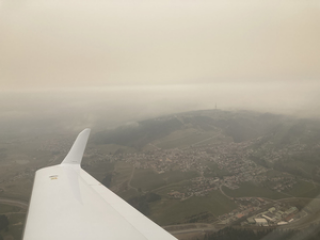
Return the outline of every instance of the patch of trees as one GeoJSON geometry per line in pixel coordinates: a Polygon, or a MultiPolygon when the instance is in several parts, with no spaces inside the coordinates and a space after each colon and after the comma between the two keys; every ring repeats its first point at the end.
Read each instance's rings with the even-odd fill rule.
{"type": "Polygon", "coordinates": [[[156,201],[161,200],[161,196],[155,193],[150,192],[143,195],[130,198],[127,202],[143,214],[147,216],[150,214],[149,203],[152,202],[156,201]]]}
{"type": "Polygon", "coordinates": [[[125,126],[119,127],[113,130],[96,133],[94,137],[96,143],[101,144],[116,144],[133,147],[139,149],[151,142],[155,140],[165,136],[176,130],[180,129],[183,125],[180,121],[174,118],[162,120],[154,119],[142,121],[136,126],[125,126]]]}
{"type": "Polygon", "coordinates": [[[292,159],[297,161],[306,162],[310,164],[318,165],[319,167],[320,163],[320,149],[306,149],[306,150],[296,154],[293,157],[292,155],[292,159]]]}
{"type": "Polygon", "coordinates": [[[188,117],[183,118],[184,123],[188,124],[192,124],[195,128],[199,128],[205,131],[209,131],[214,129],[212,125],[216,124],[215,123],[215,120],[210,117],[206,116],[201,116],[194,115],[196,116],[188,117]]]}
{"type": "Polygon", "coordinates": [[[279,161],[274,164],[274,169],[279,171],[286,172],[292,174],[296,176],[300,176],[303,177],[308,178],[312,177],[300,168],[289,162],[279,161]]]}
{"type": "Polygon", "coordinates": [[[150,214],[150,211],[148,203],[146,200],[145,196],[139,196],[131,198],[128,201],[128,203],[139,211],[143,214],[147,216],[150,214]]]}
{"type": "Polygon", "coordinates": [[[312,179],[316,181],[320,182],[320,175],[318,171],[318,169],[320,166],[320,157],[317,155],[320,155],[320,152],[317,148],[316,150],[312,150],[308,153],[304,151],[289,157],[285,160],[276,162],[272,165],[274,169],[282,172],[286,172],[296,176],[300,176],[304,178],[312,179]],[[309,166],[307,167],[309,168],[305,169],[299,166],[304,165],[309,166]],[[313,168],[311,171],[307,169],[313,168]]]}
{"type": "Polygon", "coordinates": [[[160,200],[161,200],[161,196],[157,194],[152,192],[149,192],[145,194],[146,201],[149,202],[154,202],[160,200]]]}
{"type": "Polygon", "coordinates": [[[8,230],[9,222],[9,221],[6,215],[0,215],[0,231],[4,230],[8,230]]]}
{"type": "Polygon", "coordinates": [[[257,130],[257,122],[251,119],[247,119],[239,117],[238,118],[232,119],[228,119],[228,126],[224,131],[225,134],[232,137],[235,143],[236,142],[237,143],[253,139],[258,137],[259,135],[258,131],[257,130]]]}

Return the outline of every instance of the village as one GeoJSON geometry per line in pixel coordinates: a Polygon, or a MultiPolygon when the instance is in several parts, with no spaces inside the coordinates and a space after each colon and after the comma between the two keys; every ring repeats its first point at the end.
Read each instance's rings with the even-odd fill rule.
{"type": "MultiPolygon", "coordinates": [[[[206,144],[194,146],[192,145],[186,148],[163,149],[156,147],[146,152],[132,153],[102,154],[95,150],[89,149],[85,156],[87,165],[93,165],[99,162],[106,162],[115,163],[119,161],[123,161],[134,166],[137,169],[151,169],[158,174],[162,174],[171,171],[178,171],[185,172],[194,171],[198,173],[198,176],[190,179],[190,185],[182,191],[172,190],[167,193],[167,197],[181,201],[185,201],[191,197],[203,197],[207,195],[212,191],[219,191],[237,204],[238,208],[229,213],[219,216],[217,224],[229,224],[238,222],[242,225],[257,225],[264,226],[281,225],[289,223],[302,217],[307,212],[299,212],[295,206],[282,206],[278,204],[270,206],[273,202],[260,197],[231,197],[226,194],[224,189],[237,190],[242,183],[249,182],[253,183],[258,186],[262,184],[275,192],[285,192],[293,188],[297,182],[297,177],[287,174],[283,174],[280,176],[269,176],[267,173],[269,170],[253,161],[251,157],[254,152],[252,146],[254,142],[250,142],[219,144],[206,144]]],[[[47,161],[49,165],[57,161],[58,155],[65,155],[69,146],[67,142],[60,141],[56,142],[52,140],[43,144],[43,148],[53,153],[52,158],[47,161]]],[[[13,182],[24,177],[31,178],[36,170],[32,168],[17,174],[12,179],[0,179],[0,183],[13,182]]],[[[271,161],[275,161],[281,159],[282,152],[277,153],[273,152],[271,161]]],[[[287,148],[286,154],[292,148],[287,148]]]]}
{"type": "MultiPolygon", "coordinates": [[[[191,179],[192,185],[183,193],[176,192],[170,193],[173,197],[182,199],[187,196],[194,195],[199,196],[207,194],[210,190],[216,190],[224,186],[230,189],[238,189],[240,184],[246,182],[252,182],[257,185],[263,184],[267,186],[270,190],[278,192],[285,192],[293,188],[297,182],[297,177],[289,174],[283,173],[277,176],[270,176],[266,173],[270,170],[254,162],[251,158],[253,151],[251,147],[253,142],[232,143],[227,144],[192,146],[182,149],[177,148],[171,149],[164,149],[156,148],[152,151],[137,153],[121,153],[117,155],[102,155],[96,152],[91,154],[88,164],[93,164],[100,161],[108,161],[112,162],[123,161],[133,164],[138,169],[151,169],[157,173],[160,174],[170,171],[180,171],[182,172],[195,171],[200,175],[198,177],[191,179]]],[[[281,152],[276,154],[277,158],[281,159],[281,152]]]]}
{"type": "MultiPolygon", "coordinates": [[[[251,146],[254,142],[246,142],[244,143],[230,143],[226,145],[213,145],[191,146],[189,148],[179,149],[178,148],[165,150],[157,148],[147,153],[121,154],[118,156],[104,156],[104,158],[96,158],[91,161],[125,161],[129,163],[133,163],[137,169],[152,169],[159,174],[175,170],[184,172],[191,171],[197,171],[199,176],[191,179],[191,184],[183,191],[179,191],[173,190],[167,193],[168,197],[183,201],[188,199],[193,196],[200,197],[206,196],[211,191],[219,190],[238,205],[238,208],[227,214],[219,216],[218,224],[231,224],[240,221],[240,225],[250,225],[265,226],[284,225],[300,219],[308,214],[307,212],[298,210],[295,206],[289,206],[259,197],[234,198],[226,195],[223,189],[225,187],[232,190],[238,189],[241,184],[247,182],[251,182],[259,186],[262,184],[266,186],[272,191],[285,194],[289,190],[293,188],[298,181],[297,177],[284,173],[280,176],[267,176],[268,169],[258,165],[249,158],[253,152],[251,146]]],[[[279,151],[278,153],[272,152],[272,161],[279,160],[284,152],[279,151]]],[[[290,149],[296,150],[297,146],[293,148],[288,147],[285,153],[286,155],[290,149]]]]}

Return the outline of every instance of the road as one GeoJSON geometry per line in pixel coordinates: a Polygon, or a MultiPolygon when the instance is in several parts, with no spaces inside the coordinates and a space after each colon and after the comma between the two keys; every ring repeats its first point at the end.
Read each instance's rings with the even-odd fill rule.
{"type": "MultiPolygon", "coordinates": [[[[217,231],[221,229],[221,226],[217,227],[211,224],[201,223],[194,223],[192,224],[183,224],[177,225],[165,226],[164,229],[169,232],[173,235],[177,237],[183,236],[190,236],[196,234],[202,234],[208,232],[217,231]]],[[[222,228],[224,227],[223,225],[222,228]]]]}
{"type": "Polygon", "coordinates": [[[128,188],[133,189],[137,192],[139,192],[137,188],[136,188],[131,185],[131,181],[134,175],[135,171],[135,167],[134,165],[129,179],[128,184],[127,183],[128,188]]]}
{"type": "Polygon", "coordinates": [[[222,185],[224,184],[220,184],[219,186],[220,192],[228,198],[232,200],[233,200],[233,197],[228,196],[222,189],[222,185]]]}
{"type": "Polygon", "coordinates": [[[0,203],[3,204],[14,206],[21,207],[19,208],[27,209],[29,205],[28,202],[23,201],[14,199],[0,197],[0,203]]]}
{"type": "Polygon", "coordinates": [[[187,234],[202,233],[209,231],[217,231],[217,229],[215,228],[196,228],[192,229],[189,229],[173,231],[170,231],[171,234],[175,236],[187,234]]]}

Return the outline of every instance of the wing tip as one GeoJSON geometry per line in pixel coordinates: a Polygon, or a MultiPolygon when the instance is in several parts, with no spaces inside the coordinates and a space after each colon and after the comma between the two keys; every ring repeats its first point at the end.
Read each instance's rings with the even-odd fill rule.
{"type": "Polygon", "coordinates": [[[81,131],[78,135],[69,152],[61,164],[63,165],[66,164],[79,164],[80,166],[84,151],[86,147],[89,136],[91,132],[91,129],[89,128],[85,128],[85,129],[81,131]]]}

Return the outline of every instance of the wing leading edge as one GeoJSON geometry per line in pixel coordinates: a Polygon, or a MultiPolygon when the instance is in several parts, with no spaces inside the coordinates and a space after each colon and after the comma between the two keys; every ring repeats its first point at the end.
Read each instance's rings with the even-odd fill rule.
{"type": "Polygon", "coordinates": [[[54,166],[41,169],[36,172],[32,194],[23,239],[26,240],[75,240],[94,239],[122,240],[126,239],[135,240],[174,240],[175,238],[135,209],[80,168],[81,159],[90,133],[90,129],[84,129],[79,135],[67,156],[61,164],[54,166]]]}

